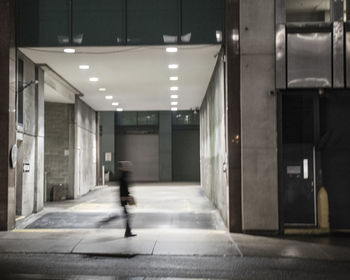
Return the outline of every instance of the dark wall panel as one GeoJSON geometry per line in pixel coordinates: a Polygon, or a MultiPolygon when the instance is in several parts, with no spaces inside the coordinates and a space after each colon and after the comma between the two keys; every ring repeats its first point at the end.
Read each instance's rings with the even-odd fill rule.
{"type": "Polygon", "coordinates": [[[346,95],[335,95],[327,96],[321,99],[321,139],[319,147],[321,149],[322,157],[323,181],[329,195],[330,217],[331,229],[350,229],[350,223],[349,215],[350,211],[350,131],[349,127],[350,113],[350,96],[346,95]]]}
{"type": "Polygon", "coordinates": [[[177,181],[200,182],[200,165],[199,158],[200,160],[199,149],[199,130],[173,130],[173,153],[172,151],[173,159],[173,181],[177,181]]]}

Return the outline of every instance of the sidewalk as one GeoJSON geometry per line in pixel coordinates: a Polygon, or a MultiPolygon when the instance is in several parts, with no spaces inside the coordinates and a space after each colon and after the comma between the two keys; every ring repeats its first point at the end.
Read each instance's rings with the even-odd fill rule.
{"type": "MultiPolygon", "coordinates": [[[[348,239],[344,239],[345,246],[333,244],[323,244],[321,240],[311,240],[301,241],[269,237],[263,237],[240,234],[229,234],[225,231],[215,230],[201,230],[147,229],[140,229],[136,231],[138,235],[132,238],[123,238],[124,230],[112,229],[82,230],[47,229],[22,229],[0,233],[0,253],[39,253],[56,254],[54,253],[100,255],[122,257],[128,257],[136,255],[209,256],[256,257],[286,258],[295,258],[334,261],[350,261],[350,248],[348,239]]],[[[330,242],[335,239],[324,238],[323,242],[330,242]]]]}

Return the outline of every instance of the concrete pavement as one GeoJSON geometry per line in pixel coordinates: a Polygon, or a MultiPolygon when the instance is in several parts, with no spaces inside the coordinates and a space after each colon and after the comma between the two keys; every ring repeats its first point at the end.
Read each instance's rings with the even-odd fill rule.
{"type": "Polygon", "coordinates": [[[134,188],[133,192],[138,202],[137,207],[131,211],[134,218],[134,231],[138,235],[132,238],[124,239],[123,220],[117,216],[116,221],[101,225],[100,220],[121,211],[117,201],[118,193],[118,187],[101,187],[78,200],[48,203],[43,211],[35,215],[19,221],[17,229],[10,232],[0,232],[0,253],[20,253],[77,254],[123,256],[141,255],[146,256],[211,256],[252,257],[291,258],[336,261],[350,261],[350,238],[334,238],[326,237],[293,239],[289,238],[265,237],[242,234],[231,234],[226,231],[224,225],[217,212],[204,195],[198,185],[141,185],[134,188]]]}

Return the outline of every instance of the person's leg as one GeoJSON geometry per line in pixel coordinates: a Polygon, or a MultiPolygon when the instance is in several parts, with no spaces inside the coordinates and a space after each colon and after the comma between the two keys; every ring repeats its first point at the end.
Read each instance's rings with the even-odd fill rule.
{"type": "Polygon", "coordinates": [[[136,236],[136,234],[132,234],[129,221],[129,215],[127,210],[127,206],[125,205],[123,206],[124,210],[124,215],[126,222],[126,226],[125,235],[123,236],[127,237],[131,237],[136,236]]]}

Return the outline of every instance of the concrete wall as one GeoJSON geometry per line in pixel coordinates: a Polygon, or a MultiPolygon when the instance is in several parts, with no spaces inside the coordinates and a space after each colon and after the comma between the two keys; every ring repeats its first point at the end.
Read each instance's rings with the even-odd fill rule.
{"type": "Polygon", "coordinates": [[[74,127],[74,104],[55,103],[45,102],[45,161],[46,183],[46,200],[52,200],[51,194],[52,188],[55,185],[61,184],[67,191],[67,198],[74,198],[74,170],[73,166],[74,160],[74,133],[71,132],[72,124],[74,127]]]}
{"type": "Polygon", "coordinates": [[[278,231],[278,207],[277,166],[276,99],[268,93],[275,88],[275,77],[274,18],[274,0],[245,0],[240,2],[241,76],[241,121],[242,133],[241,137],[242,149],[242,221],[243,231],[278,231]]]}
{"type": "Polygon", "coordinates": [[[223,169],[224,165],[226,162],[225,107],[224,71],[224,66],[222,60],[222,55],[220,55],[215,68],[204,99],[200,109],[200,151],[201,173],[201,184],[206,194],[213,203],[219,210],[226,223],[228,218],[227,216],[228,206],[227,200],[228,192],[228,185],[226,174],[223,169]]]}
{"type": "Polygon", "coordinates": [[[96,119],[96,112],[79,98],[76,96],[75,109],[75,174],[74,197],[77,197],[87,193],[92,187],[96,186],[96,134],[97,130],[96,119]]]}
{"type": "Polygon", "coordinates": [[[100,124],[102,127],[100,142],[100,156],[101,168],[104,164],[106,171],[110,171],[110,180],[115,180],[117,176],[115,166],[115,112],[100,112],[100,124]],[[111,153],[112,155],[111,161],[105,161],[105,153],[111,153]]]}
{"type": "Polygon", "coordinates": [[[19,205],[17,214],[26,216],[43,208],[44,196],[44,170],[43,166],[44,160],[44,105],[43,89],[44,75],[40,69],[36,69],[36,65],[19,52],[17,57],[22,59],[24,63],[24,76],[23,74],[24,85],[34,80],[38,80],[40,84],[28,86],[23,92],[23,127],[18,127],[17,135],[19,139],[19,148],[23,150],[19,151],[23,156],[23,161],[17,164],[25,164],[29,165],[29,172],[16,173],[22,177],[22,185],[17,187],[21,190],[21,195],[16,196],[20,198],[17,202],[19,205]]]}

